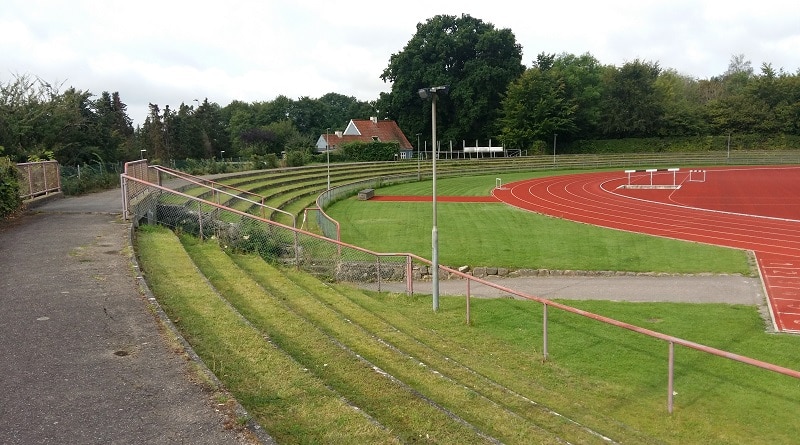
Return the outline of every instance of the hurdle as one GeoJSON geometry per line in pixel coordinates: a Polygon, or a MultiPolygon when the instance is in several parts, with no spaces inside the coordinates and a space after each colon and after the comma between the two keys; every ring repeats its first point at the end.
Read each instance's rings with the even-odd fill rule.
{"type": "Polygon", "coordinates": [[[690,170],[689,173],[688,181],[691,182],[705,182],[706,180],[706,170],[690,170]]]}
{"type": "Polygon", "coordinates": [[[665,169],[639,169],[623,170],[627,176],[627,184],[619,187],[622,188],[626,188],[633,189],[637,188],[642,189],[677,189],[681,187],[677,182],[677,172],[681,169],[677,168],[669,168],[665,169]],[[655,172],[672,172],[672,184],[667,184],[655,185],[653,178],[655,172]],[[644,185],[631,183],[631,178],[633,173],[645,173],[649,174],[649,184],[644,185]]]}

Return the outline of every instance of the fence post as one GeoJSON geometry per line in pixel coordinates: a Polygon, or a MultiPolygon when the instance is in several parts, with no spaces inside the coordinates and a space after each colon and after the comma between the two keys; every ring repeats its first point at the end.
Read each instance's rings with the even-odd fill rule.
{"type": "Polygon", "coordinates": [[[198,210],[197,214],[198,214],[199,236],[201,240],[204,240],[203,229],[202,210],[202,206],[201,201],[197,201],[198,206],[198,210]]]}
{"type": "Polygon", "coordinates": [[[413,264],[411,256],[407,255],[406,258],[406,293],[408,296],[413,295],[413,264]]]}
{"type": "Polygon", "coordinates": [[[377,276],[378,292],[381,292],[381,260],[380,262],[381,257],[380,256],[376,256],[377,270],[377,276]]]}
{"type": "Polygon", "coordinates": [[[547,325],[548,321],[548,304],[543,304],[543,361],[547,361],[548,357],[548,329],[547,325]]]}
{"type": "Polygon", "coordinates": [[[470,294],[471,280],[467,278],[466,283],[466,324],[469,326],[471,323],[470,302],[470,294]]]}
{"type": "Polygon", "coordinates": [[[670,414],[673,412],[674,392],[674,342],[670,341],[669,343],[668,362],[668,411],[670,414]]]}
{"type": "Polygon", "coordinates": [[[129,202],[127,194],[127,182],[124,176],[120,175],[120,185],[122,197],[123,213],[123,220],[129,220],[130,218],[129,206],[129,202]]]}

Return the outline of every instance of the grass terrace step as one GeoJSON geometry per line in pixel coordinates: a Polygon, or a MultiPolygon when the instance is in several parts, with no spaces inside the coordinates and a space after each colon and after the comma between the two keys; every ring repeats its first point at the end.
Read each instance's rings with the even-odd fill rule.
{"type": "Polygon", "coordinates": [[[175,235],[165,229],[149,227],[138,232],[138,254],[149,269],[144,270],[151,288],[169,317],[180,328],[183,335],[206,364],[256,420],[262,426],[280,443],[306,442],[311,443],[399,443],[397,436],[345,402],[338,393],[327,387],[323,381],[284,351],[276,347],[258,330],[248,323],[223,300],[199,272],[175,235]]]}
{"type": "MultiPolygon", "coordinates": [[[[324,332],[393,376],[407,383],[424,395],[504,443],[555,443],[565,441],[576,443],[606,443],[601,435],[565,418],[461,364],[393,326],[372,313],[360,307],[309,275],[289,270],[281,270],[266,264],[259,257],[235,255],[233,260],[272,295],[285,295],[285,304],[324,332]]],[[[427,336],[425,340],[435,343],[440,339],[427,336]]]]}
{"type": "MultiPolygon", "coordinates": [[[[348,342],[327,334],[287,304],[298,296],[289,289],[284,293],[274,293],[261,287],[245,273],[214,243],[203,243],[183,236],[184,246],[198,267],[225,299],[257,329],[300,364],[306,371],[355,406],[358,412],[363,412],[397,436],[404,442],[431,441],[442,443],[492,443],[491,439],[482,434],[473,427],[420,395],[414,390],[381,372],[345,346],[348,342]]],[[[367,443],[351,437],[347,443],[367,443]]]]}

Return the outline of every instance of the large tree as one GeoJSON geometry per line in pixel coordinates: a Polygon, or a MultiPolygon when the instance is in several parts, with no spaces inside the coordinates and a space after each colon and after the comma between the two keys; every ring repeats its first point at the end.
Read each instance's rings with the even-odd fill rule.
{"type": "Polygon", "coordinates": [[[543,141],[553,138],[553,134],[569,135],[575,133],[577,129],[575,121],[577,107],[577,99],[567,94],[566,82],[562,73],[554,69],[555,55],[540,54],[533,66],[529,69],[517,80],[510,85],[502,105],[502,116],[499,120],[503,143],[510,147],[538,151],[544,149],[543,141]]]}
{"type": "Polygon", "coordinates": [[[655,135],[660,126],[663,115],[663,100],[660,90],[656,88],[656,81],[661,71],[658,63],[644,61],[637,59],[632,62],[628,62],[618,69],[609,70],[605,82],[603,102],[602,128],[606,136],[614,138],[633,137],[646,137],[655,135]]]}
{"type": "Polygon", "coordinates": [[[603,74],[607,69],[593,56],[589,53],[585,53],[579,56],[567,53],[562,53],[553,59],[552,74],[563,79],[565,96],[570,99],[575,106],[573,115],[574,131],[568,131],[565,127],[559,134],[559,140],[569,141],[575,139],[590,139],[596,137],[599,133],[599,125],[601,113],[601,100],[603,88],[602,80],[603,74]]]}
{"type": "Polygon", "coordinates": [[[437,111],[437,125],[440,130],[439,140],[488,139],[494,135],[494,123],[499,114],[501,100],[509,84],[520,76],[525,69],[521,62],[521,48],[510,29],[496,29],[494,25],[465,14],[461,16],[439,15],[417,25],[417,32],[400,52],[392,55],[388,66],[380,77],[385,81],[392,83],[391,93],[381,98],[381,104],[390,118],[396,119],[406,134],[430,134],[431,122],[431,105],[419,97],[418,92],[421,88],[447,85],[451,88],[446,96],[440,96],[437,111]]]}

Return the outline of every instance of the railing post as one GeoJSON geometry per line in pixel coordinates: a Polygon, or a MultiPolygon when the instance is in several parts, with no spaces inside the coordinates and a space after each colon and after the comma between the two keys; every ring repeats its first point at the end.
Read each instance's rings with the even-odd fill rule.
{"type": "Polygon", "coordinates": [[[471,324],[470,301],[470,294],[471,280],[467,277],[466,284],[466,323],[468,326],[471,324]]]}
{"type": "Polygon", "coordinates": [[[43,181],[44,189],[46,194],[49,193],[49,189],[47,181],[47,164],[42,164],[42,169],[43,181]]]}
{"type": "Polygon", "coordinates": [[[202,208],[202,203],[198,199],[197,203],[198,207],[198,211],[197,213],[198,217],[199,235],[200,240],[204,240],[203,229],[202,208]]]}
{"type": "Polygon", "coordinates": [[[127,182],[122,174],[120,176],[120,185],[122,197],[123,215],[123,220],[129,220],[130,218],[129,206],[129,202],[127,194],[127,182]]]}
{"type": "Polygon", "coordinates": [[[668,411],[670,414],[673,412],[674,392],[674,342],[670,341],[669,343],[668,362],[668,411]]]}
{"type": "Polygon", "coordinates": [[[411,256],[407,255],[406,258],[406,294],[409,296],[413,295],[413,262],[411,256]]]}
{"type": "Polygon", "coordinates": [[[547,361],[548,357],[548,328],[547,324],[548,322],[548,305],[543,303],[543,361],[547,361]]]}
{"type": "Polygon", "coordinates": [[[377,291],[381,293],[381,260],[380,262],[381,257],[380,256],[376,256],[377,270],[377,279],[378,287],[377,291]]]}
{"type": "Polygon", "coordinates": [[[32,173],[32,167],[28,167],[30,168],[26,168],[26,170],[28,178],[28,190],[29,194],[33,194],[34,192],[34,187],[32,173]]]}

